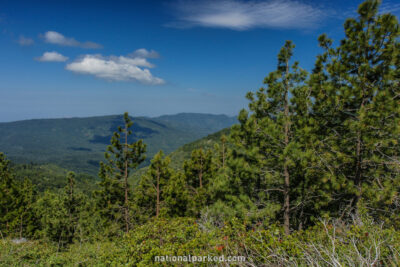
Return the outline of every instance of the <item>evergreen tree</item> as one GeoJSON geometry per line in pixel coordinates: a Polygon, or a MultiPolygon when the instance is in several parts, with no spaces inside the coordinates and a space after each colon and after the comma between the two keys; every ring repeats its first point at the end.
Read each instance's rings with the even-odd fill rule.
{"type": "Polygon", "coordinates": [[[100,186],[104,189],[96,194],[100,196],[100,205],[104,216],[105,214],[108,220],[112,220],[119,219],[118,211],[122,209],[122,215],[124,222],[125,233],[129,231],[130,224],[129,217],[129,211],[130,205],[129,201],[130,197],[129,195],[130,187],[128,182],[128,178],[131,172],[139,166],[145,159],[146,146],[141,139],[135,142],[129,142],[132,131],[129,129],[132,127],[133,123],[129,117],[128,113],[124,113],[123,119],[124,123],[124,127],[118,127],[118,131],[113,134],[111,141],[111,145],[108,146],[105,155],[106,163],[101,162],[99,175],[102,180],[100,186]]]}
{"type": "Polygon", "coordinates": [[[66,185],[62,191],[56,192],[46,191],[42,197],[35,203],[35,208],[40,224],[40,230],[38,235],[42,237],[58,243],[59,248],[72,243],[77,237],[77,229],[79,228],[82,217],[82,211],[88,201],[87,197],[80,192],[76,190],[75,183],[75,173],[68,171],[66,179],[66,185]]]}
{"type": "Polygon", "coordinates": [[[340,203],[348,203],[347,207],[342,209],[342,216],[347,211],[351,210],[359,217],[362,199],[367,200],[367,196],[374,196],[375,200],[388,204],[392,203],[396,194],[396,186],[388,186],[389,184],[398,185],[399,174],[398,170],[399,112],[399,83],[400,73],[399,66],[400,62],[399,25],[395,16],[390,14],[378,14],[380,1],[374,0],[368,0],[359,6],[357,19],[347,19],[344,25],[345,37],[336,48],[332,47],[333,42],[325,35],[320,36],[319,41],[325,52],[318,57],[311,81],[312,88],[314,123],[315,134],[320,138],[314,139],[316,150],[321,159],[319,168],[325,181],[331,183],[332,193],[332,202],[329,206],[331,210],[338,210],[340,203]]]}
{"type": "Polygon", "coordinates": [[[185,175],[187,179],[189,185],[193,188],[201,188],[206,187],[209,181],[212,174],[212,154],[210,150],[204,152],[204,150],[200,148],[192,151],[190,159],[184,162],[184,167],[183,165],[185,175]]]}
{"type": "Polygon", "coordinates": [[[175,172],[168,181],[163,192],[163,197],[165,204],[166,210],[166,214],[170,217],[183,217],[187,214],[188,208],[188,203],[190,200],[188,188],[184,175],[180,172],[175,172]]]}
{"type": "Polygon", "coordinates": [[[34,211],[34,206],[37,199],[37,192],[35,187],[29,179],[25,178],[23,182],[18,184],[18,188],[19,196],[17,204],[18,211],[19,229],[19,238],[26,237],[32,237],[38,228],[38,219],[34,211]]]}
{"type": "Polygon", "coordinates": [[[215,170],[214,172],[212,181],[210,181],[210,185],[208,191],[211,199],[211,203],[220,200],[226,201],[225,195],[230,191],[229,178],[229,167],[227,163],[230,155],[230,151],[227,143],[228,138],[224,135],[222,135],[219,143],[215,144],[214,149],[214,156],[212,159],[212,165],[215,170]]]}
{"type": "Polygon", "coordinates": [[[18,187],[16,183],[15,178],[10,166],[10,162],[3,153],[0,153],[0,232],[1,235],[11,235],[15,233],[19,227],[18,218],[19,216],[18,211],[18,207],[19,197],[18,187]]]}
{"type": "Polygon", "coordinates": [[[160,214],[161,203],[163,202],[163,196],[164,188],[174,173],[170,167],[169,168],[170,160],[169,156],[164,158],[164,153],[160,150],[153,158],[149,167],[147,173],[143,178],[142,183],[146,183],[152,188],[154,199],[153,203],[155,203],[154,209],[156,218],[158,218],[160,214]]]}
{"type": "Polygon", "coordinates": [[[66,230],[68,226],[68,215],[64,205],[61,199],[61,195],[51,191],[47,190],[38,200],[35,204],[35,209],[36,213],[39,218],[39,230],[37,234],[38,237],[57,242],[59,247],[63,246],[67,243],[66,230]]]}
{"type": "Polygon", "coordinates": [[[214,166],[215,164],[218,169],[224,168],[228,165],[226,164],[229,151],[228,150],[227,137],[226,135],[222,135],[220,139],[220,143],[215,144],[214,149],[214,150],[217,153],[216,158],[214,161],[214,166]]]}
{"type": "Polygon", "coordinates": [[[207,194],[209,185],[214,173],[214,169],[212,163],[212,154],[211,150],[205,151],[201,148],[192,151],[190,159],[185,161],[183,165],[184,174],[191,198],[191,200],[189,204],[191,212],[195,216],[199,214],[201,209],[208,204],[208,198],[207,194]]]}
{"type": "Polygon", "coordinates": [[[240,185],[237,184],[238,180],[233,180],[232,169],[234,169],[235,164],[231,159],[231,151],[228,136],[222,135],[219,143],[215,144],[214,147],[212,162],[213,170],[213,176],[208,187],[207,194],[209,198],[209,205],[202,209],[201,216],[208,219],[213,224],[219,227],[223,227],[226,222],[238,217],[243,219],[248,217],[248,208],[242,203],[247,201],[243,199],[240,185]]]}
{"type": "Polygon", "coordinates": [[[67,214],[67,218],[64,219],[67,221],[65,232],[66,230],[67,243],[71,243],[73,238],[75,234],[76,226],[79,219],[79,213],[81,201],[82,199],[76,194],[75,189],[75,173],[71,172],[67,172],[67,184],[64,190],[64,197],[62,202],[65,207],[67,214]]]}
{"type": "Polygon", "coordinates": [[[142,176],[138,185],[134,191],[135,206],[137,213],[138,221],[141,222],[145,221],[154,216],[157,218],[161,216],[168,216],[172,217],[185,212],[187,197],[185,193],[185,189],[184,180],[179,173],[175,173],[170,166],[170,157],[165,157],[163,152],[159,151],[153,158],[150,165],[147,169],[146,173],[142,176]],[[180,189],[179,186],[183,186],[180,189]]]}
{"type": "Polygon", "coordinates": [[[239,175],[252,187],[247,190],[255,190],[256,194],[251,193],[252,199],[262,205],[268,200],[279,201],[283,207],[283,223],[286,235],[290,233],[290,198],[293,188],[290,181],[302,179],[294,176],[300,173],[295,170],[299,168],[298,162],[302,155],[302,148],[298,140],[298,122],[306,119],[301,116],[307,108],[307,101],[306,94],[299,93],[307,90],[305,83],[308,74],[299,67],[296,61],[291,67],[290,63],[294,46],[291,41],[287,41],[278,55],[278,66],[276,71],[270,73],[265,79],[266,88],[261,88],[256,94],[248,93],[247,97],[250,101],[249,108],[252,113],[242,110],[239,116],[240,126],[233,127],[232,135],[236,148],[233,155],[244,160],[247,171],[237,170],[239,175]]]}

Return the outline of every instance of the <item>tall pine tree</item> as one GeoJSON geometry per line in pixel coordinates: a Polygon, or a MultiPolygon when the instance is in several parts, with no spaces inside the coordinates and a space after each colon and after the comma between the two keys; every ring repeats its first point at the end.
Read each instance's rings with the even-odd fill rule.
{"type": "Polygon", "coordinates": [[[119,126],[117,131],[115,131],[111,139],[111,145],[108,146],[105,155],[106,163],[101,162],[100,167],[99,176],[102,179],[100,185],[103,189],[97,193],[99,197],[100,207],[107,220],[117,220],[122,217],[124,222],[125,232],[128,232],[130,228],[129,212],[130,202],[130,187],[128,180],[130,173],[140,165],[145,159],[146,146],[141,139],[135,142],[130,142],[130,136],[133,134],[131,128],[133,123],[129,117],[128,113],[124,113],[123,118],[123,127],[119,126]],[[122,216],[119,216],[119,211],[122,211],[122,216]]]}
{"type": "Polygon", "coordinates": [[[15,180],[15,176],[11,169],[10,162],[3,153],[0,153],[0,234],[4,236],[5,235],[11,235],[15,233],[19,228],[18,217],[19,217],[18,210],[19,194],[17,184],[15,180]]]}
{"type": "Polygon", "coordinates": [[[160,216],[161,206],[164,200],[164,189],[173,175],[173,170],[169,167],[170,161],[170,157],[164,157],[164,153],[160,150],[153,158],[149,167],[146,174],[142,178],[140,187],[144,188],[146,187],[148,188],[147,192],[152,199],[154,214],[157,218],[160,216]]]}
{"type": "Polygon", "coordinates": [[[377,202],[390,204],[396,194],[396,186],[391,186],[399,183],[398,156],[399,126],[400,105],[399,68],[400,62],[399,25],[395,16],[390,14],[378,14],[380,1],[374,0],[368,0],[359,6],[357,19],[347,19],[344,25],[345,37],[335,49],[332,41],[325,34],[319,38],[320,46],[326,51],[318,57],[311,81],[313,102],[313,110],[315,126],[315,133],[320,137],[315,140],[315,146],[321,158],[320,165],[322,175],[331,185],[333,195],[330,207],[335,210],[343,203],[347,203],[347,207],[342,208],[342,215],[351,210],[358,218],[363,199],[370,208],[377,202]]]}
{"type": "Polygon", "coordinates": [[[212,154],[211,150],[204,151],[201,147],[200,149],[193,150],[190,159],[186,160],[183,165],[184,173],[188,187],[191,197],[190,205],[191,214],[196,216],[200,214],[201,209],[208,204],[208,197],[207,193],[209,185],[214,173],[214,170],[212,162],[212,154]]]}
{"type": "Polygon", "coordinates": [[[278,66],[276,71],[270,73],[265,79],[266,88],[261,88],[256,94],[248,93],[247,97],[250,101],[249,107],[251,114],[243,110],[239,116],[240,126],[234,127],[231,137],[235,140],[236,148],[233,155],[244,159],[248,165],[253,179],[250,183],[257,193],[252,195],[254,200],[262,205],[268,201],[278,201],[283,207],[283,222],[285,233],[290,234],[291,194],[293,190],[292,180],[298,180],[298,162],[301,157],[302,149],[298,139],[297,121],[304,120],[302,115],[307,107],[307,96],[298,92],[307,90],[305,83],[308,74],[299,67],[296,61],[292,66],[290,63],[293,53],[294,46],[291,41],[287,41],[278,55],[278,66]]]}

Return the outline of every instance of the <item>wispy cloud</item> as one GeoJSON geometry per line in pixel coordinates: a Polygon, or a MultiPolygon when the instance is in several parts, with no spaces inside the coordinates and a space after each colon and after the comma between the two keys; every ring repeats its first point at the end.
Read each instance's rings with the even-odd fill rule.
{"type": "Polygon", "coordinates": [[[68,60],[68,57],[64,56],[61,54],[57,52],[53,51],[54,52],[45,52],[41,57],[35,58],[35,60],[43,62],[64,62],[68,60]]]}
{"type": "Polygon", "coordinates": [[[146,57],[150,57],[149,54],[144,55],[140,54],[146,49],[140,49],[127,56],[113,56],[105,57],[101,55],[85,55],[71,63],[67,64],[66,69],[73,72],[81,74],[93,75],[100,78],[112,81],[136,81],[145,84],[151,84],[156,85],[165,83],[163,79],[153,76],[148,68],[152,68],[155,66],[147,61],[146,57]]]}
{"type": "Polygon", "coordinates": [[[400,3],[396,3],[389,1],[384,1],[381,5],[380,9],[380,13],[392,13],[396,14],[400,13],[400,3]]]}
{"type": "Polygon", "coordinates": [[[324,12],[316,6],[293,0],[246,1],[236,0],[210,1],[211,0],[197,1],[189,0],[178,2],[174,7],[176,11],[177,21],[168,24],[167,26],[180,28],[195,27],[195,26],[221,28],[226,28],[236,30],[245,30],[253,28],[269,28],[292,29],[307,29],[316,27],[324,16],[324,12]]]}
{"type": "Polygon", "coordinates": [[[30,38],[24,37],[22,34],[17,41],[18,44],[22,46],[30,46],[34,44],[34,40],[30,38]]]}
{"type": "Polygon", "coordinates": [[[102,48],[102,45],[92,42],[87,41],[85,42],[80,42],[76,40],[73,38],[66,37],[60,33],[53,31],[47,31],[43,36],[44,40],[48,43],[55,44],[63,46],[69,46],[85,48],[91,49],[95,49],[102,48]]]}
{"type": "MultiPolygon", "coordinates": [[[[348,18],[357,18],[359,15],[357,11],[360,4],[361,3],[352,3],[345,8],[341,10],[337,10],[332,12],[333,17],[337,19],[338,20],[344,20],[348,18]]],[[[400,14],[400,3],[396,3],[392,0],[393,1],[384,0],[381,4],[378,11],[379,11],[378,14],[382,14],[389,13],[399,16],[400,14]]]]}

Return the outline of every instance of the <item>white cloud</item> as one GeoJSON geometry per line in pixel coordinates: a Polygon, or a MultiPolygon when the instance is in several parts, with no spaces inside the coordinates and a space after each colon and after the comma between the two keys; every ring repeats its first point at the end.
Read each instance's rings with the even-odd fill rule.
{"type": "Polygon", "coordinates": [[[83,74],[91,75],[108,80],[115,81],[136,81],[145,84],[152,84],[154,85],[166,83],[160,78],[153,76],[148,68],[154,67],[154,65],[148,62],[145,57],[133,56],[134,53],[127,56],[114,56],[106,57],[99,55],[85,55],[71,63],[67,64],[66,69],[73,72],[83,74]]]}
{"type": "Polygon", "coordinates": [[[34,40],[30,38],[27,38],[21,35],[17,41],[19,45],[20,44],[22,46],[30,46],[34,44],[34,40]]]}
{"type": "Polygon", "coordinates": [[[159,58],[159,53],[153,50],[149,51],[147,49],[143,48],[140,49],[137,49],[137,50],[130,54],[130,56],[134,57],[145,58],[159,58]]]}
{"type": "Polygon", "coordinates": [[[46,62],[64,62],[68,60],[68,57],[64,56],[61,54],[54,51],[52,52],[46,52],[40,57],[36,58],[37,61],[46,62]]]}
{"type": "Polygon", "coordinates": [[[101,48],[103,47],[99,44],[92,42],[80,42],[76,40],[73,38],[68,38],[61,34],[57,32],[53,31],[47,31],[43,36],[45,42],[64,46],[71,46],[85,48],[89,48],[94,49],[101,48]]]}
{"type": "Polygon", "coordinates": [[[178,21],[166,25],[180,28],[199,26],[205,27],[226,28],[237,30],[244,30],[252,28],[275,28],[298,29],[306,29],[316,27],[324,15],[323,11],[317,7],[294,0],[245,1],[237,0],[211,1],[212,0],[198,1],[189,0],[179,2],[175,7],[177,11],[178,21]]]}

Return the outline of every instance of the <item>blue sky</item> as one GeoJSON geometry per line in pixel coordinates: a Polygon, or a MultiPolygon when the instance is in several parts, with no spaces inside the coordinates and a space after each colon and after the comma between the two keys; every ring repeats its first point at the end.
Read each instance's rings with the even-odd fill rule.
{"type": "MultiPolygon", "coordinates": [[[[342,25],[346,17],[355,15],[356,8],[363,1],[289,0],[242,1],[238,0],[210,1],[206,0],[148,1],[16,1],[0,0],[0,122],[36,118],[81,117],[122,113],[127,110],[132,116],[154,116],[184,112],[194,112],[236,115],[240,109],[247,106],[245,94],[262,86],[263,78],[276,67],[276,55],[286,39],[296,43],[295,57],[305,69],[311,70],[316,56],[320,51],[317,44],[317,36],[324,32],[337,41],[342,37],[342,25]]],[[[383,10],[400,14],[400,1],[390,0],[383,2],[383,10]]]]}

